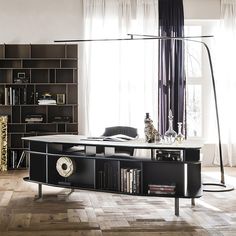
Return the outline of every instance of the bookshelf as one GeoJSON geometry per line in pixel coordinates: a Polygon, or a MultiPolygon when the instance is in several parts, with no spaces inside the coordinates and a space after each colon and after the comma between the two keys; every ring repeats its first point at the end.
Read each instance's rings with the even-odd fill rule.
{"type": "MultiPolygon", "coordinates": [[[[5,44],[0,46],[0,115],[8,115],[8,168],[15,168],[18,161],[24,150],[28,149],[28,144],[21,139],[22,137],[43,135],[48,134],[78,134],[78,91],[78,81],[77,76],[78,72],[77,45],[69,44],[14,44],[5,44]],[[49,94],[51,100],[57,101],[55,105],[45,104],[39,106],[38,100],[43,98],[45,94],[49,94]],[[59,102],[59,96],[63,96],[64,101],[59,102]]],[[[23,167],[28,163],[23,163],[23,167]]]]}

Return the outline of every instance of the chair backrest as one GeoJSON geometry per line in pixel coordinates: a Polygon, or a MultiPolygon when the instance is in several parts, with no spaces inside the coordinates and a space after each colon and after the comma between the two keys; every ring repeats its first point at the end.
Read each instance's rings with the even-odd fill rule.
{"type": "MultiPolygon", "coordinates": [[[[106,128],[104,134],[103,132],[103,136],[110,136],[118,134],[121,134],[129,136],[133,138],[137,137],[138,136],[137,129],[132,127],[124,126],[116,126],[112,127],[108,127],[106,128]]],[[[127,154],[131,156],[133,156],[134,150],[134,148],[124,147],[117,147],[116,149],[115,147],[115,152],[118,153],[123,153],[127,154]]]]}
{"type": "Polygon", "coordinates": [[[138,136],[137,129],[132,127],[124,126],[116,126],[112,127],[108,127],[106,128],[104,134],[103,132],[103,136],[110,136],[118,134],[123,134],[134,138],[138,136]]]}

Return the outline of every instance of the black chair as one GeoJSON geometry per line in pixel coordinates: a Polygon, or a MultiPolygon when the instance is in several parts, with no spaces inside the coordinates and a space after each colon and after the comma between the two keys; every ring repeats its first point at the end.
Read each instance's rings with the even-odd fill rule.
{"type": "MultiPolygon", "coordinates": [[[[115,126],[113,127],[109,127],[105,128],[105,131],[102,136],[110,136],[114,135],[121,134],[129,136],[133,138],[136,138],[138,136],[137,129],[132,127],[124,126],[115,126]]],[[[133,156],[134,150],[134,148],[124,147],[119,147],[115,148],[115,153],[119,154],[120,153],[125,154],[129,154],[127,155],[133,156]]],[[[99,153],[100,153],[104,152],[104,148],[100,147],[102,148],[96,151],[99,153]]]]}

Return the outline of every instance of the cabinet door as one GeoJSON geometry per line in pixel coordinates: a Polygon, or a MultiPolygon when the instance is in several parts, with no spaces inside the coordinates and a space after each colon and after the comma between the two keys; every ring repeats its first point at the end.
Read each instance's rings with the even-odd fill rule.
{"type": "Polygon", "coordinates": [[[35,181],[41,182],[45,183],[46,181],[46,155],[40,154],[30,153],[30,161],[29,178],[30,180],[35,181]]]}

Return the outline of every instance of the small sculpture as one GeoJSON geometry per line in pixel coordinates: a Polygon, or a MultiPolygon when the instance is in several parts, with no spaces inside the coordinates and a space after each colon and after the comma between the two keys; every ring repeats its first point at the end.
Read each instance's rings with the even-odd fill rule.
{"type": "Polygon", "coordinates": [[[149,114],[150,113],[146,113],[146,116],[144,121],[145,125],[144,134],[145,132],[145,141],[149,143],[160,142],[161,140],[161,136],[157,130],[155,128],[153,124],[153,121],[150,119],[149,114]]]}

